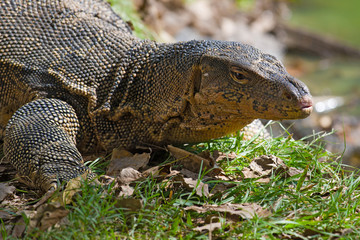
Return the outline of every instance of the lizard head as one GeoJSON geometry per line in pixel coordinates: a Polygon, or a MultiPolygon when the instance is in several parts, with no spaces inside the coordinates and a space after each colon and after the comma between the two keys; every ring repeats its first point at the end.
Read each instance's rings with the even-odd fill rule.
{"type": "Polygon", "coordinates": [[[200,65],[197,76],[194,81],[194,101],[196,106],[205,106],[206,110],[198,108],[198,112],[222,115],[227,119],[254,119],[258,118],[278,120],[287,119],[296,119],[308,117],[312,110],[312,99],[309,90],[305,84],[291,76],[285,69],[282,63],[271,55],[263,53],[259,50],[251,46],[234,42],[222,42],[214,41],[211,47],[207,48],[200,60],[200,65]]]}

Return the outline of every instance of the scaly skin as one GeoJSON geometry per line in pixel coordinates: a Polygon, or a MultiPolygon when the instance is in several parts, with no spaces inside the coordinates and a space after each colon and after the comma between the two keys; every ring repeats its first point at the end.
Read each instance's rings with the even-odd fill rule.
{"type": "Polygon", "coordinates": [[[36,1],[2,0],[0,4],[0,130],[4,143],[4,153],[21,175],[25,176],[36,186],[46,190],[56,187],[57,180],[66,181],[90,171],[83,165],[81,155],[100,150],[109,151],[115,147],[131,148],[138,145],[153,144],[157,145],[198,142],[220,137],[240,129],[257,118],[272,119],[294,119],[307,117],[312,109],[311,96],[306,86],[288,74],[282,64],[271,55],[265,54],[250,46],[234,42],[210,41],[194,41],[171,44],[163,44],[138,39],[132,35],[128,27],[111,9],[108,4],[100,0],[85,0],[80,2],[73,0],[40,0],[36,1]]]}

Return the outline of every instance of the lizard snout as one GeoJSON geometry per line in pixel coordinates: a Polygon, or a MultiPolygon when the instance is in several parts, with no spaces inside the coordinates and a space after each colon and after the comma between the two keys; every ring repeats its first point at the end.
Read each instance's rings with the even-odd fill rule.
{"type": "Polygon", "coordinates": [[[292,109],[295,114],[296,115],[291,117],[295,118],[304,118],[310,115],[313,109],[313,102],[311,94],[310,94],[306,88],[307,92],[303,91],[302,92],[298,90],[300,88],[296,88],[292,85],[290,85],[290,88],[285,90],[280,93],[281,98],[287,101],[289,105],[287,106],[292,106],[293,109],[292,109]]]}
{"type": "Polygon", "coordinates": [[[299,102],[299,106],[302,112],[307,115],[310,115],[311,111],[312,113],[313,107],[313,103],[311,95],[306,95],[302,97],[299,102]]]}

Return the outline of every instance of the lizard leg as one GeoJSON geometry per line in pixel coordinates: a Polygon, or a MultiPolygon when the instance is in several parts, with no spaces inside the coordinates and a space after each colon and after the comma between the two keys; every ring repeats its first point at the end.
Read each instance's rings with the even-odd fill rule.
{"type": "Polygon", "coordinates": [[[6,126],[4,142],[4,153],[11,163],[28,184],[46,191],[57,189],[58,182],[65,182],[81,175],[91,178],[95,176],[83,163],[82,157],[76,146],[76,136],[79,130],[79,123],[74,109],[67,103],[57,99],[38,99],[27,104],[18,109],[13,115],[6,126]]]}

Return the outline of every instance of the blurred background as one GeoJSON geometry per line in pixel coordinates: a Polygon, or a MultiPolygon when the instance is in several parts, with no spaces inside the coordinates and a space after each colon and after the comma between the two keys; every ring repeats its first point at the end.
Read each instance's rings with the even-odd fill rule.
{"type": "MultiPolygon", "coordinates": [[[[195,39],[211,39],[237,41],[250,44],[276,56],[281,59],[291,74],[305,82],[309,87],[314,97],[315,105],[314,113],[307,119],[299,121],[283,121],[284,126],[290,126],[290,131],[296,139],[323,131],[330,132],[334,130],[333,134],[325,137],[326,148],[334,153],[343,154],[343,163],[356,167],[360,167],[360,39],[360,16],[358,12],[360,8],[359,0],[224,0],[112,0],[111,3],[117,12],[134,26],[135,33],[140,37],[165,42],[185,41],[195,39]]],[[[275,136],[281,133],[282,129],[274,127],[275,136]]]]}

